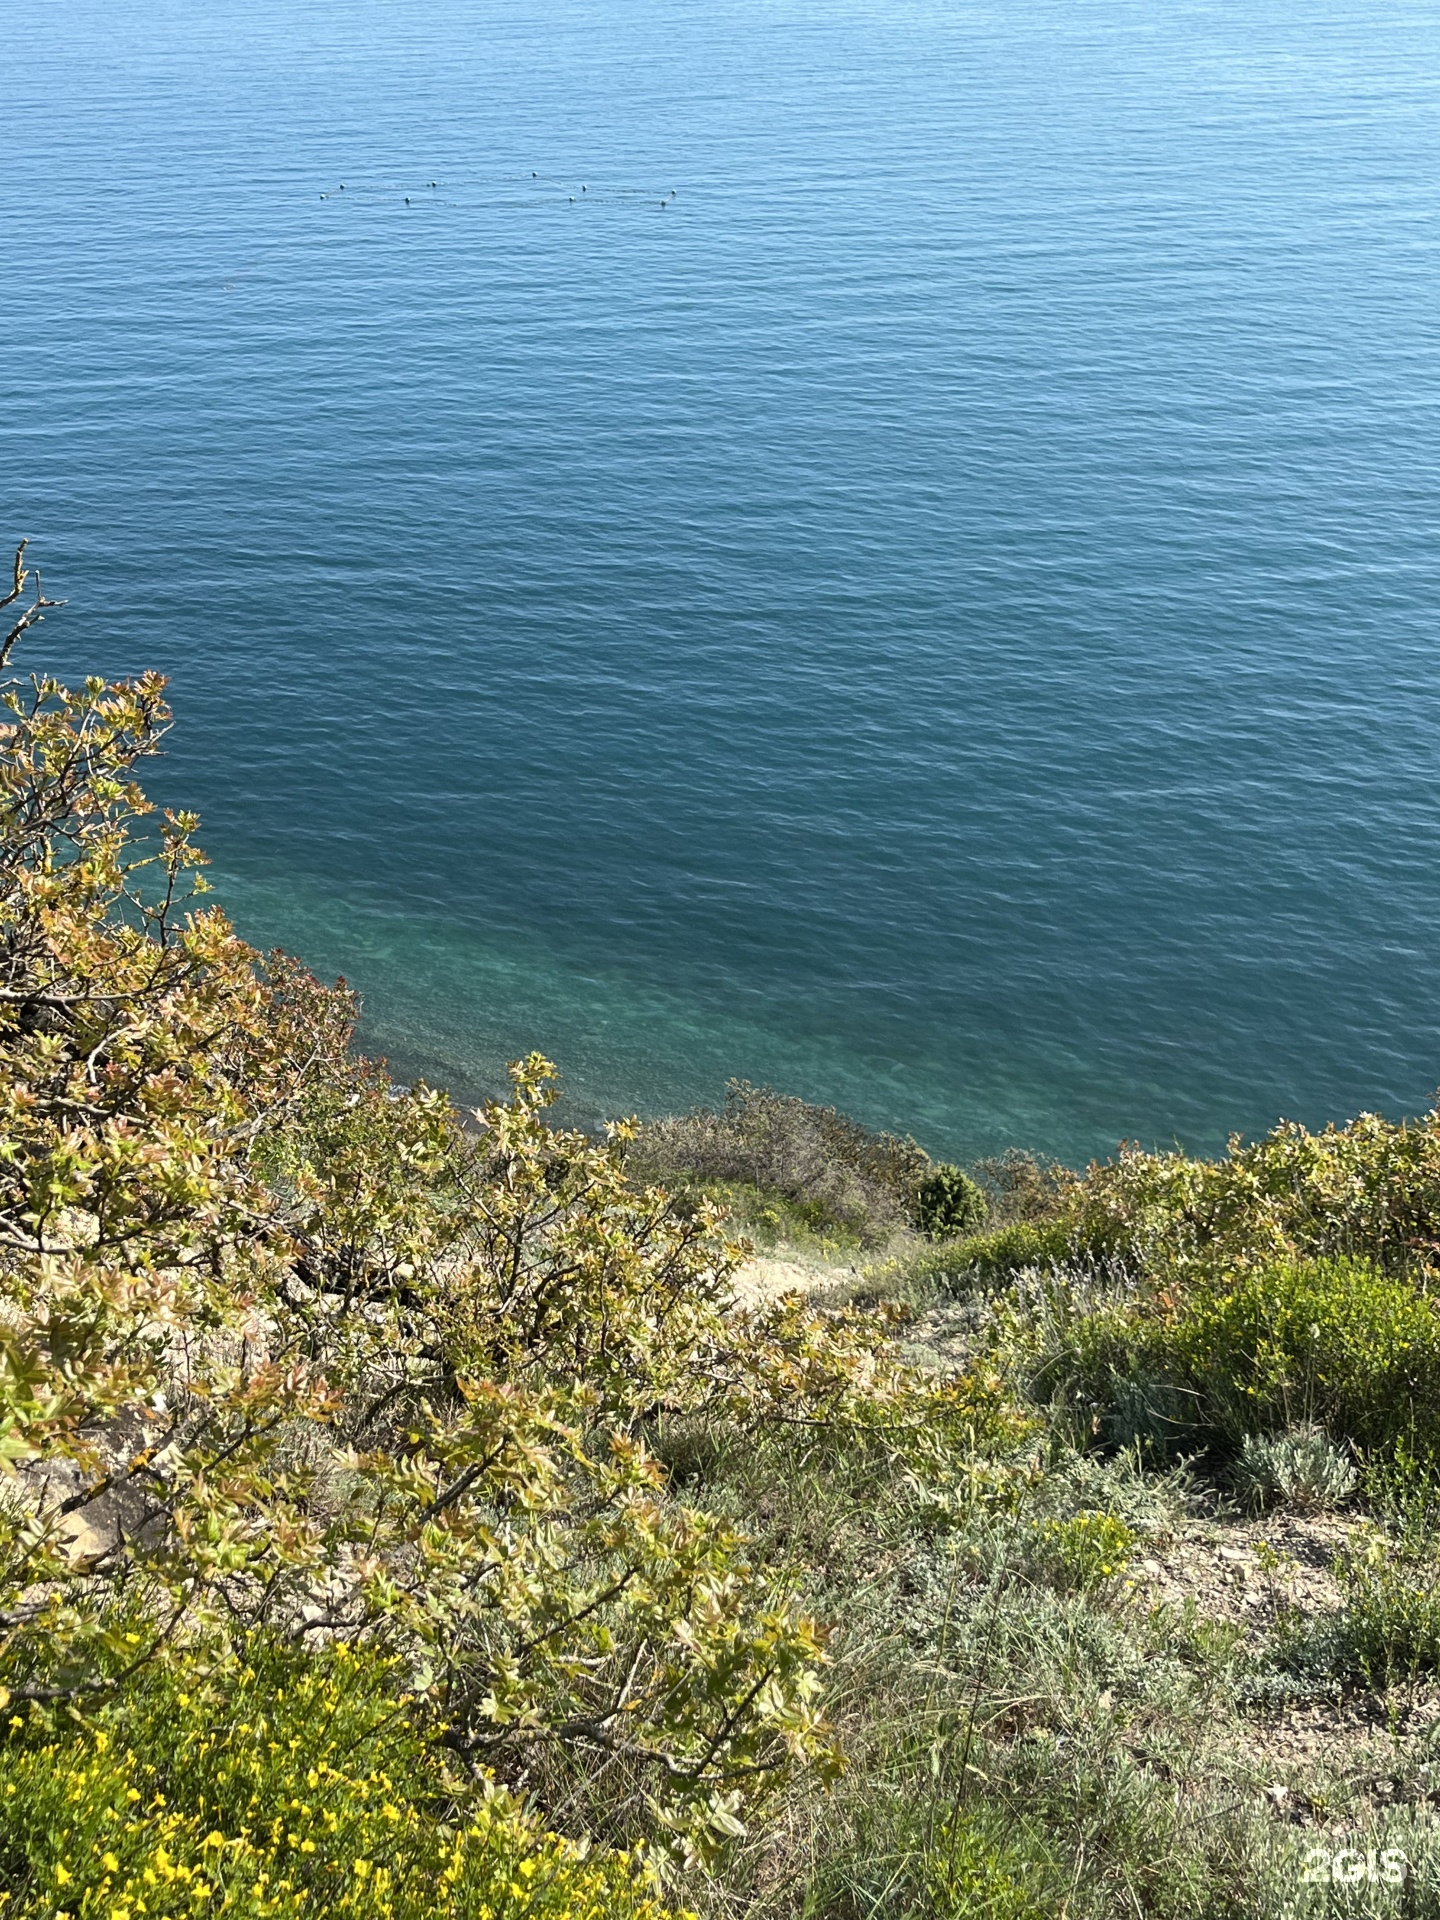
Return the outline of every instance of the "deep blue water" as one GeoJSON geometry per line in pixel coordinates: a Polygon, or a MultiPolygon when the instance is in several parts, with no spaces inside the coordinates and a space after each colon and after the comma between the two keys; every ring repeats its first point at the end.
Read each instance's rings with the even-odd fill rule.
{"type": "Polygon", "coordinates": [[[363,988],[368,1043],[465,1093],[493,1085],[505,1057],[537,1045],[560,1061],[581,1110],[660,1110],[716,1096],[729,1073],[774,1082],[964,1154],[1020,1142],[1079,1159],[1129,1136],[1214,1147],[1229,1129],[1424,1107],[1440,1077],[1440,5],[1387,0],[385,0],[15,0],[0,151],[7,257],[0,337],[0,536],[27,534],[66,607],[30,660],[67,671],[164,668],[180,719],[151,789],[201,810],[220,894],[251,938],[282,942],[363,988]]]}

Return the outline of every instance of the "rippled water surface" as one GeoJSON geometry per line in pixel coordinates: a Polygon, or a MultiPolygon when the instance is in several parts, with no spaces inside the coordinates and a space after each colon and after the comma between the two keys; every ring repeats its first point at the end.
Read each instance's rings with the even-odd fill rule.
{"type": "Polygon", "coordinates": [[[251,938],[283,942],[364,989],[369,1043],[469,1093],[532,1044],[559,1059],[582,1110],[663,1109],[716,1096],[729,1073],[772,1081],[965,1154],[1018,1142],[1081,1158],[1127,1135],[1213,1147],[1229,1129],[1423,1106],[1440,1078],[1436,927],[1440,906],[1440,7],[1397,0],[546,0],[146,0],[20,0],[8,13],[0,533],[27,533],[68,605],[31,660],[72,671],[163,667],[181,719],[152,787],[201,809],[221,894],[251,938]]]}

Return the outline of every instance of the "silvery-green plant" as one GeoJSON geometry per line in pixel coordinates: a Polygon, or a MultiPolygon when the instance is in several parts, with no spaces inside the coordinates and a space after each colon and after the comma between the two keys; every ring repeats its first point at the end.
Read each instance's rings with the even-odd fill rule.
{"type": "Polygon", "coordinates": [[[1238,1492],[1250,1505],[1260,1508],[1282,1503],[1304,1511],[1324,1511],[1341,1505],[1353,1493],[1358,1476],[1351,1458],[1316,1425],[1302,1425],[1273,1436],[1252,1435],[1245,1437],[1233,1472],[1238,1492]]]}

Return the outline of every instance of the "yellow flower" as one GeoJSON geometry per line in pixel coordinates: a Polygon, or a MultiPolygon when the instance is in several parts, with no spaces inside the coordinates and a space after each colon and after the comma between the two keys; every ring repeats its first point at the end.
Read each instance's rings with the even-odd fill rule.
{"type": "Polygon", "coordinates": [[[108,1851],[102,1855],[102,1865],[106,1871],[113,1874],[119,1871],[119,1862],[114,1853],[108,1851]]]}
{"type": "Polygon", "coordinates": [[[69,1883],[73,1877],[69,1870],[65,1868],[63,1864],[57,1864],[55,1875],[56,1885],[63,1886],[69,1883]]]}

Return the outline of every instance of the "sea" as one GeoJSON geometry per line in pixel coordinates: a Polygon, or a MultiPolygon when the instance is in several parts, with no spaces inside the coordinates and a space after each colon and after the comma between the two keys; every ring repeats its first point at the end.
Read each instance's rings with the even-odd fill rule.
{"type": "Polygon", "coordinates": [[[1080,1164],[1128,1139],[1210,1153],[1278,1122],[1423,1112],[1440,1082],[1440,15],[1434,0],[257,0],[253,0],[10,0],[0,152],[0,542],[28,537],[57,610],[19,664],[61,674],[166,672],[177,721],[146,781],[157,800],[199,810],[215,893],[251,941],[285,946],[362,994],[361,1044],[471,1103],[503,1086],[506,1060],[536,1048],[557,1062],[575,1120],[712,1105],[736,1076],[839,1107],[957,1159],[1022,1147],[1080,1164]]]}

